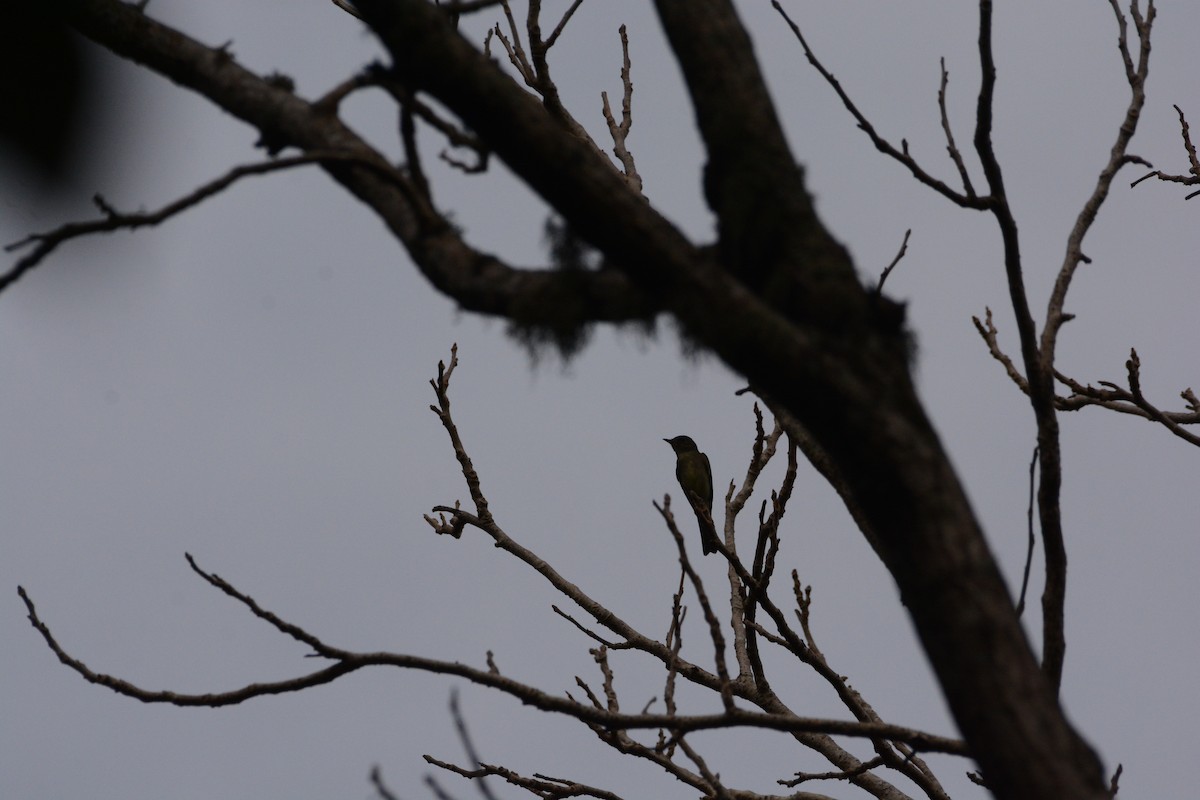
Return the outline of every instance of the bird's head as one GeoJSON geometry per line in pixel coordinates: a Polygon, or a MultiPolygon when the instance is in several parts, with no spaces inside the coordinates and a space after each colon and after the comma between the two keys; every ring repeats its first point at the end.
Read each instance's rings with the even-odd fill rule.
{"type": "Polygon", "coordinates": [[[676,454],[681,454],[691,452],[695,452],[699,449],[691,437],[684,435],[674,437],[669,439],[665,438],[664,441],[670,444],[676,454]]]}

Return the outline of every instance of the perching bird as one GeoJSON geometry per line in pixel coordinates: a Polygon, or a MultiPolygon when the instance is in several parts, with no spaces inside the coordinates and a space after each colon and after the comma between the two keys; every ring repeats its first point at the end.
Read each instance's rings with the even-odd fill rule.
{"type": "Polygon", "coordinates": [[[702,550],[704,555],[717,551],[719,539],[712,518],[713,483],[710,462],[706,454],[699,451],[694,441],[687,435],[663,440],[671,445],[677,457],[676,472],[677,479],[696,515],[700,527],[702,550]]]}

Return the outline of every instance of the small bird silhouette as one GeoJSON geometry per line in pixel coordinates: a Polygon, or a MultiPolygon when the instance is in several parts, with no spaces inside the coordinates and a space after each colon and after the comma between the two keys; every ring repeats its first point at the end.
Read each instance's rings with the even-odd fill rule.
{"type": "Polygon", "coordinates": [[[676,470],[677,479],[696,515],[700,530],[703,555],[717,552],[719,539],[712,517],[713,484],[710,462],[706,454],[699,451],[694,441],[688,436],[677,436],[669,439],[664,439],[673,449],[677,457],[676,470]]]}

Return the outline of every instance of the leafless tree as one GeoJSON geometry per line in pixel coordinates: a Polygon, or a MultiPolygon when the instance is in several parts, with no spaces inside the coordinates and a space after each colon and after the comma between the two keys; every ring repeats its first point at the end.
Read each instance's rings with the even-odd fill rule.
{"type": "MultiPolygon", "coordinates": [[[[724,533],[729,585],[717,596],[693,569],[668,498],[658,508],[678,547],[681,572],[666,636],[656,639],[622,620],[507,533],[493,514],[450,412],[449,391],[456,358],[438,368],[435,412],[448,433],[470,494],[470,505],[436,506],[428,520],[435,531],[457,537],[475,529],[540,575],[580,610],[556,610],[593,642],[600,683],[579,680],[579,697],[557,694],[507,678],[494,662],[474,668],[408,654],[346,651],[260,607],[250,596],[191,561],[197,574],[327,662],[307,676],[203,696],[151,691],[93,671],[58,644],[26,596],[31,619],[61,660],[87,679],[147,702],[213,706],[322,684],[364,667],[390,666],[456,675],[585,724],[609,747],[652,763],[708,797],[762,797],[725,783],[687,734],[717,728],[763,728],[781,732],[827,759],[832,771],[784,781],[788,798],[821,798],[800,788],[816,778],[845,780],[876,798],[908,797],[890,778],[901,775],[929,799],[946,794],[921,754],[941,751],[973,758],[979,781],[998,798],[1102,798],[1116,794],[1095,753],[1064,716],[1058,700],[1065,650],[1066,553],[1060,514],[1060,413],[1094,405],[1152,420],[1194,445],[1200,407],[1189,389],[1182,411],[1163,410],[1143,396],[1137,354],[1131,353],[1124,382],[1081,383],[1056,369],[1057,334],[1070,317],[1063,307],[1089,231],[1121,168],[1147,162],[1128,150],[1143,107],[1155,10],[1152,0],[1123,9],[1110,0],[1129,94],[1125,116],[1067,242],[1064,258],[1040,321],[1026,290],[1016,222],[992,139],[995,81],[991,0],[979,0],[978,56],[982,76],[968,158],[957,142],[946,109],[946,69],[937,99],[955,180],[949,181],[878,132],[777,2],[780,19],[877,150],[907,168],[915,179],[958,207],[990,214],[999,230],[1017,337],[1010,357],[989,312],[975,323],[988,349],[1029,400],[1037,428],[1036,515],[1046,567],[1040,664],[960,483],[914,391],[904,307],[882,294],[887,273],[865,288],[847,252],[822,224],[783,133],[743,26],[730,0],[657,0],[654,4],[686,82],[706,153],[704,197],[719,223],[715,242],[694,243],[648,203],[627,137],[631,127],[631,62],[624,34],[623,98],[603,104],[614,160],[563,105],[547,57],[581,0],[545,32],[539,0],[530,0],[523,25],[505,0],[334,0],[372,28],[392,60],[366,69],[313,100],[299,97],[285,76],[254,74],[225,48],[205,45],[154,20],[144,5],[110,0],[60,0],[67,24],[119,56],[153,69],[257,128],[271,159],[236,169],[155,212],[125,214],[98,197],[101,218],[31,236],[15,246],[24,253],[0,280],[2,291],[68,239],[96,232],[158,224],[248,175],[316,164],[385,222],[429,281],[465,309],[510,320],[520,331],[572,348],[590,325],[674,317],[689,339],[739,372],[776,420],[769,433],[762,415],[744,478],[724,496],[724,533]],[[958,726],[962,741],[885,722],[824,657],[809,625],[809,591],[793,571],[785,603],[775,591],[777,532],[802,454],[828,479],[894,578],[958,726]],[[466,172],[484,171],[497,156],[552,207],[561,220],[548,225],[554,262],[541,269],[518,268],[473,247],[437,202],[416,141],[420,126],[436,131],[449,145],[442,157],[466,172]],[[852,716],[852,721],[810,718],[790,708],[771,688],[760,650],[775,647],[821,676],[852,716]],[[383,90],[397,103],[405,161],[395,165],[342,121],[338,106],[348,95],[371,88],[383,90]],[[624,711],[613,685],[614,654],[638,650],[662,665],[662,710],[624,711]],[[695,593],[711,645],[712,667],[686,660],[681,653],[687,586],[695,593]],[[750,524],[738,524],[766,463],[783,454],[786,474],[750,524]],[[689,715],[675,703],[681,681],[719,694],[721,713],[689,715]],[[481,44],[457,33],[458,18],[489,9],[504,17],[481,44]],[[865,761],[844,748],[845,736],[868,739],[876,755],[865,761]]],[[[434,764],[472,778],[495,776],[543,797],[615,797],[609,790],[544,775],[522,775],[472,756],[468,767],[434,764]]],[[[1180,113],[1193,174],[1196,156],[1180,113]]]]}

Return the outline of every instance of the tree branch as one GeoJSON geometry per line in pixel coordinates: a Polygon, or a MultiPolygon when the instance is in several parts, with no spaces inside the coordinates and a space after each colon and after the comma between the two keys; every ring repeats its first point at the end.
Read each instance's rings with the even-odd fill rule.
{"type": "MultiPolygon", "coordinates": [[[[320,656],[338,659],[333,665],[298,678],[270,683],[255,683],[229,692],[197,694],[147,690],[112,676],[96,673],[61,647],[38,615],[32,600],[21,586],[17,592],[27,607],[29,620],[61,662],[92,683],[105,686],[120,694],[148,703],[167,703],[179,706],[217,707],[239,704],[253,698],[296,691],[331,682],[342,676],[369,666],[388,666],[458,676],[485,687],[496,689],[538,709],[559,713],[606,728],[647,729],[667,727],[686,732],[744,727],[795,732],[821,731],[841,735],[864,737],[884,737],[908,742],[926,751],[963,755],[966,751],[962,742],[899,726],[794,717],[733,709],[718,714],[683,716],[655,714],[616,714],[549,694],[490,671],[479,670],[457,663],[387,652],[359,653],[332,647],[313,635],[254,606],[256,617],[274,617],[276,627],[301,640],[315,643],[320,656]]],[[[209,581],[224,584],[226,592],[251,608],[252,600],[215,576],[207,574],[193,564],[193,568],[209,581]]]]}
{"type": "Polygon", "coordinates": [[[908,151],[907,141],[903,139],[900,149],[878,133],[875,127],[860,110],[833,74],[821,63],[803,35],[801,28],[792,19],[777,0],[772,0],[772,5],[788,24],[801,46],[809,62],[833,89],[848,111],[854,118],[859,128],[864,131],[878,151],[890,157],[906,168],[918,182],[932,189],[956,204],[965,208],[984,209],[988,207],[988,198],[978,197],[975,193],[953,139],[945,112],[945,88],[948,77],[943,64],[942,81],[939,92],[939,107],[951,157],[959,171],[964,183],[965,193],[957,191],[922,168],[908,151]]]}
{"type": "MultiPolygon", "coordinates": [[[[260,130],[263,139],[277,147],[294,146],[306,152],[338,152],[346,164],[322,163],[329,175],[374,211],[406,248],[424,275],[438,290],[456,299],[463,309],[537,323],[543,319],[556,323],[564,305],[589,310],[591,320],[615,322],[650,319],[659,309],[649,295],[616,270],[565,274],[555,269],[517,269],[467,244],[458,230],[415,191],[397,186],[392,165],[336,116],[336,104],[307,101],[241,67],[226,49],[208,47],[116,0],[54,0],[62,7],[65,19],[81,33],[123,57],[141,64],[204,96],[229,113],[260,130]]],[[[442,10],[419,3],[455,36],[442,10]]]]}
{"type": "Polygon", "coordinates": [[[271,173],[305,165],[337,162],[358,164],[372,170],[402,186],[406,184],[405,177],[390,167],[356,154],[331,151],[312,151],[302,155],[276,159],[234,167],[223,175],[203,185],[153,212],[118,213],[99,193],[94,198],[94,202],[104,215],[102,219],[88,222],[69,223],[46,233],[33,234],[5,246],[5,252],[13,252],[32,246],[31,252],[20,258],[12,268],[0,277],[0,293],[33,268],[37,266],[59,246],[73,239],[93,234],[156,226],[220,193],[244,177],[271,173]]]}

